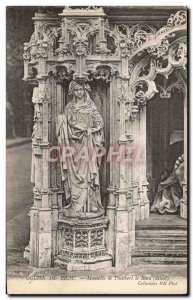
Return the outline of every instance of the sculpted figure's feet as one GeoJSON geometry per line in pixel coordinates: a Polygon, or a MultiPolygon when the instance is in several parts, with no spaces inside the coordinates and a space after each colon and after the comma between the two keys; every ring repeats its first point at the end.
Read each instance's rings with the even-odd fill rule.
{"type": "Polygon", "coordinates": [[[98,212],[98,208],[96,206],[92,206],[91,208],[91,212],[98,212]]]}

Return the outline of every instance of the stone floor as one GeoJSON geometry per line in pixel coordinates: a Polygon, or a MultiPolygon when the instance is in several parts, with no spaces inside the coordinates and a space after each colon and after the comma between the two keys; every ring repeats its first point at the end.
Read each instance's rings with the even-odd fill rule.
{"type": "MultiPolygon", "coordinates": [[[[33,186],[30,182],[31,150],[31,144],[27,144],[7,149],[7,162],[6,166],[7,172],[6,177],[7,175],[7,274],[9,278],[25,278],[29,276],[72,276],[76,279],[83,279],[89,276],[95,277],[104,275],[114,275],[118,276],[131,275],[167,275],[172,277],[178,275],[178,277],[186,277],[186,273],[187,271],[186,266],[154,265],[142,265],[132,266],[127,269],[116,269],[112,268],[103,270],[99,270],[94,272],[90,271],[83,271],[85,272],[76,271],[66,272],[65,270],[52,268],[48,269],[37,269],[29,266],[27,260],[23,259],[23,252],[28,243],[29,237],[29,221],[28,212],[33,201],[32,188],[33,186]]],[[[184,221],[179,219],[177,216],[160,216],[153,214],[148,222],[150,224],[168,223],[179,222],[184,224],[184,221]]],[[[140,221],[141,223],[147,224],[147,221],[140,221]]]]}
{"type": "Polygon", "coordinates": [[[8,254],[7,259],[9,263],[9,257],[16,254],[16,250],[22,252],[29,240],[29,218],[28,213],[33,201],[32,187],[34,187],[30,181],[31,149],[31,144],[27,144],[7,149],[6,166],[6,210],[7,210],[6,217],[7,225],[6,223],[7,235],[7,248],[8,254]]]}
{"type": "Polygon", "coordinates": [[[28,143],[32,142],[31,141],[31,138],[29,137],[17,137],[13,139],[6,139],[6,147],[9,148],[21,145],[28,143]]]}
{"type": "Polygon", "coordinates": [[[147,220],[141,220],[137,222],[137,225],[154,226],[172,226],[186,226],[188,221],[181,218],[177,215],[162,215],[155,213],[151,213],[150,216],[151,217],[147,220]]]}

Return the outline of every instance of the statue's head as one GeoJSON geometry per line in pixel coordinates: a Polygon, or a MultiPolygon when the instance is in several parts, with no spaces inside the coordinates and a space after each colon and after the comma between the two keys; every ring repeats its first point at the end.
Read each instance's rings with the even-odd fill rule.
{"type": "Polygon", "coordinates": [[[72,81],[69,86],[69,94],[71,95],[75,95],[76,98],[81,99],[85,96],[85,93],[86,95],[89,90],[90,92],[90,88],[88,84],[75,81],[72,81]]]}

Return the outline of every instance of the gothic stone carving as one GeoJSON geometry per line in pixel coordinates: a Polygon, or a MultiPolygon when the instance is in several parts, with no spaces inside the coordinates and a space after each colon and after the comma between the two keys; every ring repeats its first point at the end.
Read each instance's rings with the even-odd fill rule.
{"type": "MultiPolygon", "coordinates": [[[[112,117],[116,131],[110,131],[116,134],[119,145],[124,146],[132,141],[131,122],[133,127],[139,122],[138,112],[143,110],[142,127],[145,128],[145,102],[159,92],[155,79],[158,74],[168,77],[174,69],[185,69],[187,60],[186,40],[183,34],[186,30],[186,13],[182,11],[170,16],[166,26],[159,29],[153,26],[137,24],[133,26],[110,24],[102,9],[96,8],[77,10],[66,7],[59,18],[49,17],[43,14],[36,14],[35,19],[35,30],[29,42],[24,44],[24,79],[31,83],[35,80],[39,90],[38,102],[33,100],[35,108],[34,113],[34,120],[35,124],[33,140],[39,144],[33,150],[37,172],[35,179],[35,185],[38,191],[43,190],[41,197],[35,197],[34,206],[41,219],[43,214],[49,219],[53,213],[52,198],[49,194],[49,165],[45,158],[48,150],[50,141],[49,122],[50,108],[46,94],[47,84],[46,78],[52,74],[55,81],[61,84],[65,81],[71,81],[73,74],[73,79],[78,78],[83,80],[94,79],[108,83],[112,80],[117,88],[110,88],[112,117]],[[116,122],[116,114],[120,114],[120,123],[116,122]],[[109,48],[109,38],[113,43],[109,48]],[[44,211],[40,209],[42,201],[44,211]],[[41,126],[37,131],[37,123],[41,126]],[[39,139],[39,129],[42,135],[39,139]]],[[[62,197],[58,195],[56,202],[60,203],[59,219],[55,218],[55,226],[59,241],[63,244],[60,250],[60,254],[54,263],[69,269],[79,269],[94,268],[102,259],[103,267],[112,266],[111,259],[106,253],[105,236],[107,222],[101,213],[100,218],[90,218],[88,224],[88,215],[83,219],[76,218],[69,220],[63,214],[62,197]]],[[[115,248],[116,253],[112,252],[116,257],[116,266],[128,266],[129,249],[128,244],[129,227],[131,208],[127,206],[135,191],[130,188],[128,179],[132,174],[130,169],[120,165],[120,176],[115,173],[116,181],[111,184],[116,187],[114,194],[119,207],[114,206],[116,214],[110,218],[114,224],[113,230],[117,232],[115,244],[108,247],[115,248]],[[125,255],[120,255],[123,243],[126,250],[125,255]],[[124,239],[118,226],[123,226],[124,232],[124,239]],[[127,240],[127,246],[125,246],[125,236],[127,240]]],[[[37,266],[40,253],[32,248],[30,256],[34,258],[33,265],[37,266]]],[[[140,198],[145,190],[145,173],[143,168],[143,182],[136,197],[140,198]]],[[[51,256],[46,256],[45,261],[41,260],[43,266],[51,265],[51,256]]],[[[52,239],[52,233],[50,228],[48,240],[51,245],[52,239]]],[[[36,230],[34,240],[38,241],[40,233],[36,230]]],[[[42,253],[47,250],[42,242],[41,247],[42,253]]],[[[135,127],[134,129],[135,136],[139,133],[135,127]]],[[[35,224],[32,217],[32,228],[35,224]]],[[[140,199],[144,207],[144,199],[140,199]]],[[[58,241],[54,243],[59,247],[58,241]]],[[[166,90],[167,95],[170,90],[166,90]]],[[[114,164],[111,169],[114,170],[114,164]]]]}
{"type": "Polygon", "coordinates": [[[87,220],[74,220],[70,219],[60,220],[58,229],[62,232],[59,244],[63,245],[58,256],[55,260],[55,266],[59,266],[68,270],[86,270],[98,268],[110,267],[112,264],[112,257],[108,254],[105,243],[105,230],[107,226],[108,220],[106,217],[87,220]]]}

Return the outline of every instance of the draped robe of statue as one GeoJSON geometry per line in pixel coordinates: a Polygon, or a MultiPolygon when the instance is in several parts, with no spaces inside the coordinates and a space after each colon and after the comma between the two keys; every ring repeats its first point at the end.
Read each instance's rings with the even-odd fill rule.
{"type": "Polygon", "coordinates": [[[60,159],[62,178],[66,199],[71,203],[64,208],[64,215],[75,216],[85,213],[92,215],[100,215],[104,213],[104,210],[101,204],[99,174],[101,159],[96,156],[98,150],[103,144],[104,139],[103,128],[103,120],[97,108],[92,100],[91,100],[87,91],[85,91],[85,96],[84,103],[79,103],[74,96],[72,100],[65,106],[64,114],[58,116],[57,125],[57,132],[58,140],[62,154],[60,159]]]}
{"type": "Polygon", "coordinates": [[[174,214],[178,212],[180,206],[180,202],[182,198],[183,194],[182,188],[181,184],[183,179],[184,169],[183,171],[184,165],[183,156],[179,157],[175,164],[173,171],[170,176],[159,184],[158,191],[153,203],[151,210],[153,212],[158,212],[161,214],[167,213],[172,214],[174,214]]]}

